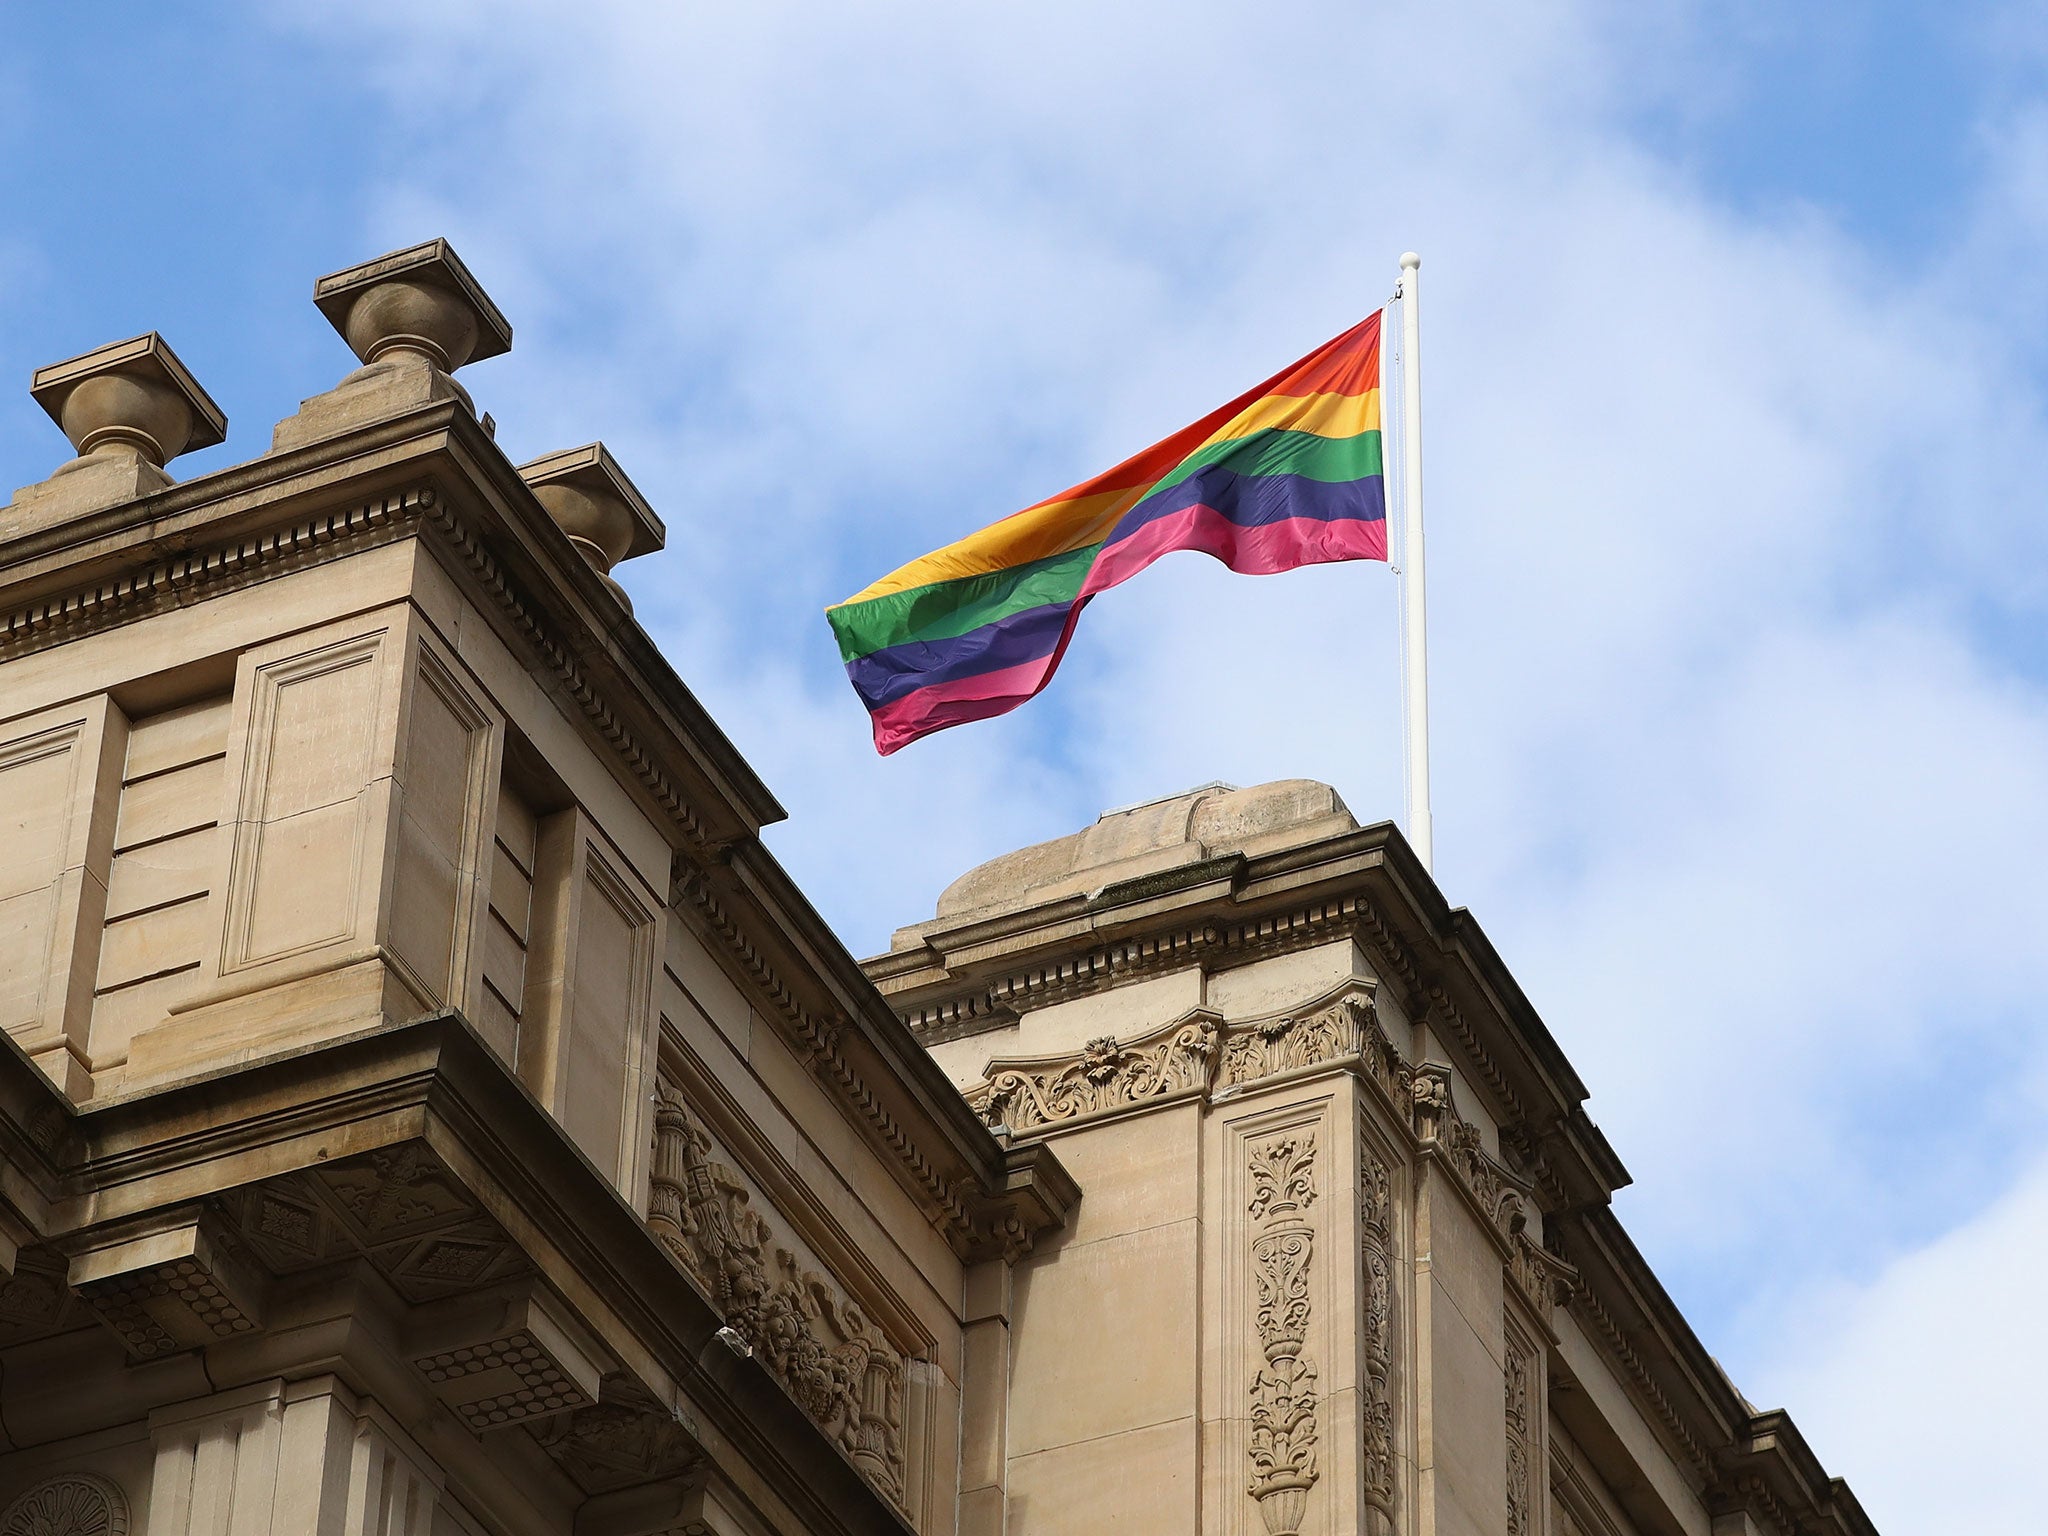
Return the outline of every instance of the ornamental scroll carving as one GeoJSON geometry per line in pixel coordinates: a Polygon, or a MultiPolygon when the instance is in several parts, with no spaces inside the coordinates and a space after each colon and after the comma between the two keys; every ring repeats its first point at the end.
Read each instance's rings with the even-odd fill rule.
{"type": "Polygon", "coordinates": [[[1256,1294],[1254,1324],[1261,1361],[1249,1385],[1250,1463],[1249,1495],[1255,1500],[1269,1536],[1294,1536],[1300,1530],[1309,1491],[1317,1480],[1317,1369],[1305,1346],[1312,1309],[1310,1278],[1314,1233],[1307,1214],[1316,1197],[1316,1136],[1312,1129],[1300,1128],[1252,1142],[1248,1145],[1249,1215],[1252,1224],[1251,1269],[1256,1294]]]}
{"type": "Polygon", "coordinates": [[[1220,1074],[1220,1086],[1233,1085],[1315,1065],[1344,1055],[1375,1054],[1372,1048],[1385,1043],[1375,1019],[1370,991],[1352,983],[1340,996],[1312,1004],[1308,1008],[1232,1026],[1227,1035],[1220,1074]]]}
{"type": "Polygon", "coordinates": [[[1214,1013],[1201,1009],[1129,1042],[1106,1036],[1089,1041],[1079,1053],[991,1060],[982,1082],[966,1090],[968,1100],[989,1125],[1020,1133],[1188,1093],[1206,1093],[1337,1060],[1357,1059],[1382,1089],[1397,1100],[1407,1092],[1407,1070],[1376,1021],[1370,983],[1354,981],[1306,1006],[1229,1027],[1214,1013]]]}
{"type": "Polygon", "coordinates": [[[1457,1114],[1451,1098],[1448,1067],[1427,1063],[1412,1072],[1411,1100],[1417,1137],[1434,1144],[1452,1171],[1486,1213],[1508,1249],[1505,1272],[1539,1316],[1548,1318],[1551,1308],[1568,1300],[1577,1285],[1577,1270],[1542,1246],[1530,1233],[1525,1188],[1485,1151],[1478,1128],[1457,1114]]]}
{"type": "Polygon", "coordinates": [[[988,1123],[1022,1131],[1207,1087],[1215,1054],[1219,1024],[1214,1015],[1195,1014],[1126,1045],[1109,1036],[1091,1040],[1078,1055],[991,1061],[985,1082],[968,1091],[969,1102],[988,1123]]]}
{"type": "Polygon", "coordinates": [[[829,1279],[806,1268],[799,1255],[776,1241],[770,1224],[750,1205],[751,1193],[733,1170],[712,1159],[713,1143],[674,1088],[664,1081],[658,1086],[648,1226],[705,1293],[724,1320],[874,1485],[901,1507],[905,1497],[902,1421],[905,1362],[858,1306],[829,1279]]]}
{"type": "Polygon", "coordinates": [[[1386,1165],[1361,1134],[1360,1155],[1360,1219],[1365,1298],[1364,1344],[1366,1376],[1362,1415],[1364,1498],[1369,1511],[1368,1536],[1388,1536],[1394,1529],[1394,1428],[1392,1378],[1393,1355],[1393,1245],[1394,1201],[1392,1177],[1386,1165]]]}

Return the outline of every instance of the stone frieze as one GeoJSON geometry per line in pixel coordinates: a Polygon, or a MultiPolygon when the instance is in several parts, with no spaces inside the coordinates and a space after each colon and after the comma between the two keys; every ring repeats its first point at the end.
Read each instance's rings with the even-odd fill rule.
{"type": "Polygon", "coordinates": [[[658,1086],[648,1225],[742,1341],[879,1490],[901,1507],[906,1496],[903,1436],[904,1359],[835,1281],[807,1267],[801,1255],[779,1242],[769,1222],[751,1205],[751,1193],[736,1171],[713,1159],[714,1144],[674,1085],[664,1081],[658,1086]]]}

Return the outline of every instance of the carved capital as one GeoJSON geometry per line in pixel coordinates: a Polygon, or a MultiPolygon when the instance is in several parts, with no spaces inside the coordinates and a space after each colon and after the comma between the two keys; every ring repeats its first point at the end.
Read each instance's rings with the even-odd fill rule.
{"type": "Polygon", "coordinates": [[[1371,1047],[1385,1041],[1374,1016],[1371,983],[1351,982],[1337,995],[1314,1002],[1305,1008],[1230,1026],[1224,1048],[1219,1088],[1313,1067],[1327,1061],[1366,1054],[1371,1047]]]}

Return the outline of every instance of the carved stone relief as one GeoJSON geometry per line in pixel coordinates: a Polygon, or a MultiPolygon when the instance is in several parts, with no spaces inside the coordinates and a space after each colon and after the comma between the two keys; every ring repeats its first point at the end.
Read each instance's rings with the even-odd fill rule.
{"type": "Polygon", "coordinates": [[[527,1430],[587,1496],[681,1475],[702,1461],[702,1451],[675,1415],[629,1377],[617,1374],[604,1380],[600,1402],[542,1420],[527,1430]]]}
{"type": "Polygon", "coordinates": [[[1485,1150],[1478,1128],[1457,1114],[1450,1092],[1449,1068],[1427,1062],[1412,1072],[1410,1095],[1416,1133],[1425,1144],[1431,1145],[1489,1218],[1508,1249],[1504,1271],[1539,1316],[1547,1320],[1553,1307],[1569,1299],[1577,1283],[1577,1271],[1566,1261],[1544,1248],[1529,1232],[1527,1190],[1485,1150]]]}
{"type": "Polygon", "coordinates": [[[1368,1031],[1376,1031],[1370,994],[1356,990],[1307,1011],[1272,1016],[1230,1029],[1222,1060],[1221,1085],[1232,1085],[1303,1068],[1360,1050],[1368,1031]]]}
{"type": "Polygon", "coordinates": [[[61,1261],[53,1262],[47,1250],[23,1253],[13,1274],[0,1279],[0,1348],[64,1331],[84,1320],[64,1278],[61,1261]]]}
{"type": "Polygon", "coordinates": [[[1393,1304],[1393,1252],[1394,1198],[1392,1177],[1386,1165],[1361,1134],[1360,1153],[1360,1223],[1365,1305],[1364,1339],[1366,1374],[1362,1404],[1364,1498],[1369,1511],[1369,1536],[1385,1536],[1394,1529],[1393,1304]]]}
{"type": "Polygon", "coordinates": [[[0,1513],[0,1536],[126,1536],[130,1528],[130,1512],[127,1498],[119,1486],[107,1478],[85,1473],[67,1473],[47,1478],[26,1490],[0,1513]]]}
{"type": "Polygon", "coordinates": [[[477,1208],[434,1154],[421,1143],[405,1143],[323,1166],[312,1172],[278,1178],[236,1194],[225,1202],[240,1240],[274,1273],[291,1274],[355,1252],[365,1255],[408,1301],[424,1303],[518,1275],[527,1266],[519,1251],[497,1224],[477,1208]]]}
{"type": "Polygon", "coordinates": [[[1213,1016],[1193,1016],[1123,1046],[1113,1036],[1090,1040],[1078,1055],[991,1062],[986,1082],[968,1091],[969,1101],[989,1124],[1024,1131],[1208,1086],[1215,1054],[1218,1025],[1213,1016]]]}
{"type": "Polygon", "coordinates": [[[1248,1147],[1249,1196],[1247,1210],[1252,1225],[1251,1269],[1255,1290],[1254,1332],[1261,1357],[1248,1388],[1251,1475],[1247,1486],[1270,1536],[1292,1536],[1300,1530],[1309,1492],[1317,1480],[1317,1369],[1305,1345],[1312,1312],[1310,1277],[1315,1232],[1307,1214],[1316,1197],[1317,1136],[1311,1128],[1299,1128],[1251,1142],[1248,1147]]]}
{"type": "Polygon", "coordinates": [[[903,1429],[905,1362],[858,1306],[833,1281],[807,1268],[798,1253],[778,1242],[769,1223],[750,1205],[751,1193],[735,1171],[712,1159],[713,1143],[674,1087],[664,1081],[658,1086],[648,1224],[738,1336],[878,1489],[901,1506],[905,1497],[903,1429]]]}
{"type": "Polygon", "coordinates": [[[1020,1133],[1186,1093],[1214,1093],[1327,1062],[1355,1060],[1396,1104],[1406,1097],[1412,1076],[1376,1020],[1370,983],[1355,981],[1300,1008],[1227,1026],[1218,1016],[1203,1009],[1126,1043],[1110,1036],[1089,1041],[1080,1052],[990,1061],[983,1081],[964,1092],[989,1125],[1020,1133]]]}
{"type": "Polygon", "coordinates": [[[1534,1360],[1532,1352],[1510,1331],[1505,1335],[1506,1536],[1531,1536],[1535,1495],[1533,1472],[1536,1464],[1533,1395],[1534,1360]]]}

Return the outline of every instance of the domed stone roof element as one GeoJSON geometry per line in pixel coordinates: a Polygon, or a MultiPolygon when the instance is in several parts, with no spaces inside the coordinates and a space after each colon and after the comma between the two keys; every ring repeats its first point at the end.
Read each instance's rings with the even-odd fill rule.
{"type": "MultiPolygon", "coordinates": [[[[963,874],[941,893],[935,914],[940,924],[1016,910],[1229,853],[1255,854],[1302,844],[1356,828],[1357,823],[1332,787],[1312,780],[1290,778],[1244,789],[1218,782],[1172,796],[1103,813],[1092,826],[1070,835],[1004,854],[963,874]]],[[[903,932],[910,936],[934,925],[926,924],[903,932]]]]}

